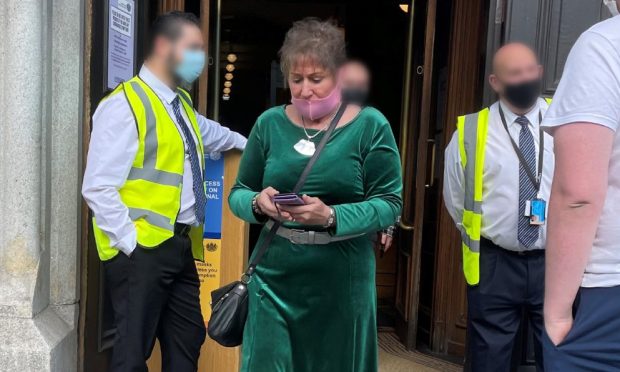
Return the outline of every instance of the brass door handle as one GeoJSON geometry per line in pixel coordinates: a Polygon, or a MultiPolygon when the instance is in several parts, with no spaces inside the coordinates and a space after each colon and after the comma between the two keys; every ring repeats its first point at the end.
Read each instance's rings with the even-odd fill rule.
{"type": "Polygon", "coordinates": [[[436,143],[435,139],[429,139],[428,138],[427,143],[432,143],[431,157],[431,161],[430,178],[429,183],[425,184],[425,188],[430,188],[434,186],[435,179],[436,151],[436,143]]]}

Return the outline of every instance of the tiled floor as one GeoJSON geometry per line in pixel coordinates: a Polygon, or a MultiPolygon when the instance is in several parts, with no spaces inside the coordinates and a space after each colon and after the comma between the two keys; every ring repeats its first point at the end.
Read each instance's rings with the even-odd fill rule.
{"type": "Polygon", "coordinates": [[[395,334],[387,332],[379,332],[379,372],[454,372],[461,371],[462,367],[451,363],[440,360],[419,352],[406,350],[395,334]]]}

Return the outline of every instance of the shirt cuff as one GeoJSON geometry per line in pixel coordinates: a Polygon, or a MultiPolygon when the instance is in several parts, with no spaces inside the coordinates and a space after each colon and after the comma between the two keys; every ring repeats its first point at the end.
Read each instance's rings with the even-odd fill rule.
{"type": "Polygon", "coordinates": [[[238,133],[237,132],[238,139],[236,148],[243,151],[245,149],[247,142],[247,138],[242,135],[238,133]]]}
{"type": "Polygon", "coordinates": [[[112,246],[128,256],[132,254],[135,249],[137,245],[137,237],[135,227],[131,232],[125,235],[112,245],[112,246]]]}

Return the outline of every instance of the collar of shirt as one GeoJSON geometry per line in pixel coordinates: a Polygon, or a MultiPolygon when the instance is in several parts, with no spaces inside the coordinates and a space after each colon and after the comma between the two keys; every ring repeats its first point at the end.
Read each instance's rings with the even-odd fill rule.
{"type": "Polygon", "coordinates": [[[139,73],[139,77],[163,100],[169,105],[171,105],[173,100],[177,97],[177,93],[169,87],[154,74],[143,64],[139,73]]]}
{"type": "MultiPolygon", "coordinates": [[[[516,123],[516,119],[521,116],[514,113],[500,100],[499,103],[504,113],[508,127],[512,129],[513,126],[517,126],[519,130],[522,129],[520,125],[516,123]]],[[[540,99],[538,99],[536,103],[532,109],[524,115],[528,119],[530,123],[530,128],[535,128],[539,126],[540,99]]]]}

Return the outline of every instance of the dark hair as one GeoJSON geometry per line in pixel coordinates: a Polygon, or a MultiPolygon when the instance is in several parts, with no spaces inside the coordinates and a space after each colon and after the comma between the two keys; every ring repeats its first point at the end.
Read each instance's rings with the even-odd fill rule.
{"type": "Polygon", "coordinates": [[[201,25],[199,20],[194,14],[180,11],[172,11],[158,16],[153,23],[151,28],[148,49],[148,54],[153,51],[155,40],[159,37],[164,37],[173,41],[179,38],[181,35],[182,25],[192,25],[201,28],[201,25]]]}

